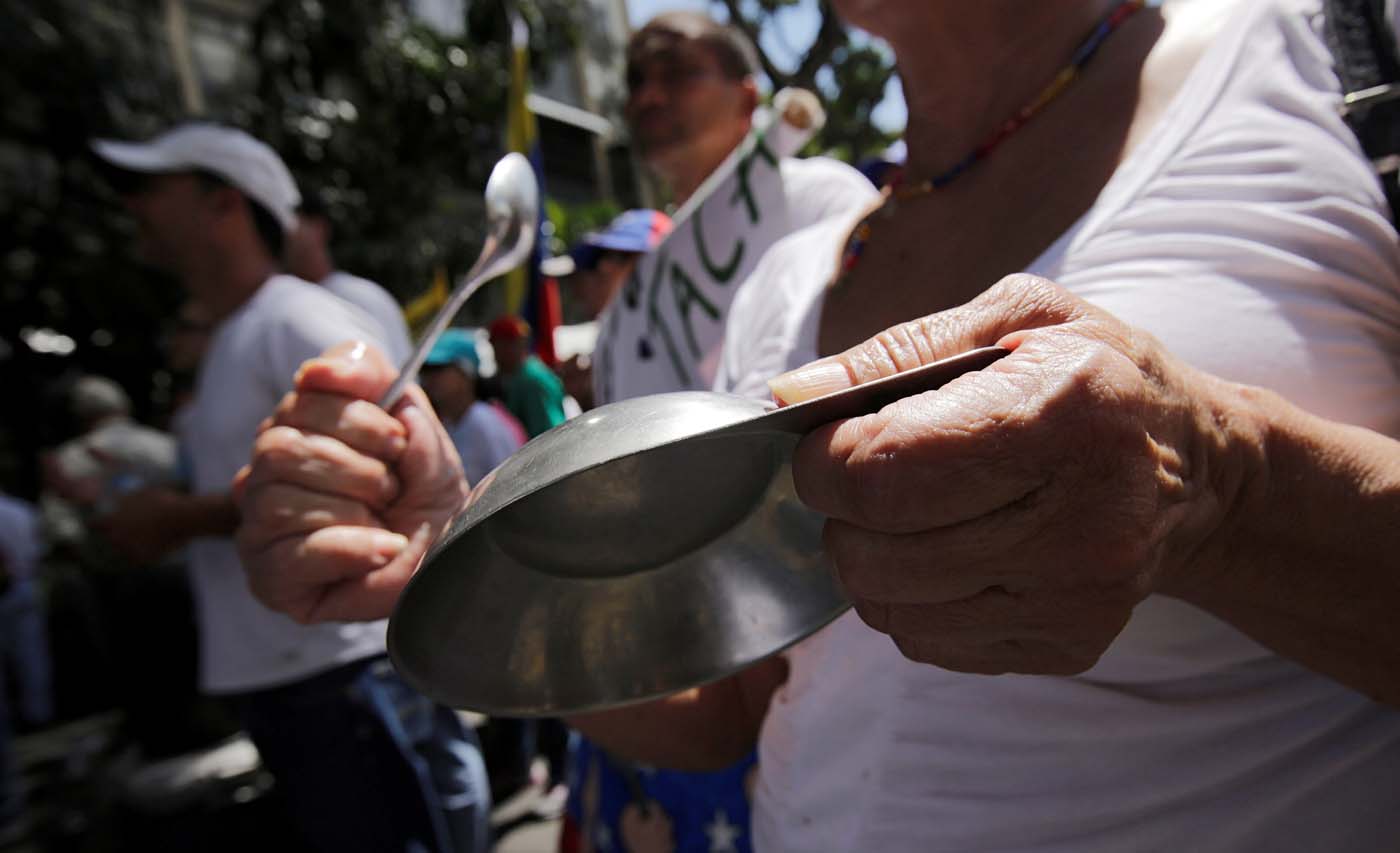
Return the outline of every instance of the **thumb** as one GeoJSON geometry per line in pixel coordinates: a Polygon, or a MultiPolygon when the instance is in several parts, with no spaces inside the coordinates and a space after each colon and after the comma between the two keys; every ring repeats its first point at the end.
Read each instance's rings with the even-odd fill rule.
{"type": "Polygon", "coordinates": [[[373,401],[377,401],[397,377],[397,370],[377,346],[361,341],[348,341],[331,347],[320,355],[303,363],[295,376],[295,389],[300,392],[314,391],[335,394],[373,401]]]}
{"type": "Polygon", "coordinates": [[[775,400],[782,405],[795,404],[937,361],[979,347],[998,344],[1014,350],[1021,341],[1021,331],[1072,322],[1097,310],[1051,282],[1031,275],[1016,275],[1005,278],[973,300],[961,306],[896,325],[839,354],[820,359],[772,379],[769,385],[775,400]]]}

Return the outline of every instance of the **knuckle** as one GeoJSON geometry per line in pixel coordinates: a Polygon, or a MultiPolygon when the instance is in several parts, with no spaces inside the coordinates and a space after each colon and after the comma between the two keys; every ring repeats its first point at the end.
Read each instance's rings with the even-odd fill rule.
{"type": "Polygon", "coordinates": [[[853,604],[853,608],[861,620],[870,628],[881,633],[889,633],[890,626],[889,617],[889,609],[886,605],[870,602],[857,601],[853,604]]]}
{"type": "Polygon", "coordinates": [[[954,636],[976,631],[987,626],[988,622],[994,617],[986,612],[986,608],[978,607],[973,601],[963,600],[923,608],[920,617],[926,629],[944,635],[954,636]]]}
{"type": "Polygon", "coordinates": [[[1119,533],[1106,536],[1092,545],[1092,556],[1081,565],[1088,588],[1084,592],[1100,607],[1116,605],[1117,599],[1133,596],[1150,577],[1152,568],[1156,560],[1155,547],[1147,538],[1119,533]]]}
{"type": "Polygon", "coordinates": [[[992,302],[1011,302],[1023,305],[1030,310],[1047,307],[1062,301],[1064,292],[1059,286],[1044,278],[1030,273],[1019,272],[1005,276],[985,292],[985,298],[992,302]]]}
{"type": "Polygon", "coordinates": [[[260,434],[255,440],[253,452],[253,460],[255,467],[260,463],[265,467],[279,468],[290,462],[295,462],[302,454],[305,437],[299,430],[285,425],[276,425],[260,434]]]}
{"type": "Polygon", "coordinates": [[[877,434],[874,440],[868,440],[845,460],[842,483],[846,486],[848,504],[864,527],[877,530],[902,529],[911,517],[915,500],[911,500],[911,464],[897,443],[877,434]]]}
{"type": "Polygon", "coordinates": [[[919,663],[936,665],[950,669],[957,669],[956,665],[950,666],[949,662],[956,662],[957,656],[950,654],[938,644],[926,637],[907,634],[892,635],[892,639],[899,652],[908,660],[919,663]]]}

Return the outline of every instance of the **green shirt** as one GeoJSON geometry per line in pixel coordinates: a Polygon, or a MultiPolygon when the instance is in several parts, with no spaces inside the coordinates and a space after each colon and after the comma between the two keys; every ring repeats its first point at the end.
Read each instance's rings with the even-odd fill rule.
{"type": "Polygon", "coordinates": [[[521,369],[512,376],[502,376],[502,386],[504,401],[507,407],[520,421],[531,439],[566,420],[563,408],[564,392],[562,382],[556,374],[535,356],[531,355],[525,361],[521,369]]]}

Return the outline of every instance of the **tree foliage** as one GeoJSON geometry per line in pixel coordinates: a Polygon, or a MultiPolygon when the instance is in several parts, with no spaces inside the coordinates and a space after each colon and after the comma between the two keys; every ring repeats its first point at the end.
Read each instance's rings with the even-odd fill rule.
{"type": "Polygon", "coordinates": [[[827,123],[812,145],[814,150],[826,152],[855,163],[882,152],[898,135],[880,130],[871,120],[872,112],[885,96],[886,87],[895,72],[890,55],[845,26],[834,12],[830,0],[711,0],[711,5],[748,35],[759,48],[759,59],[775,90],[788,86],[802,87],[821,93],[827,105],[827,123]],[[799,5],[812,5],[820,19],[815,36],[807,47],[783,43],[793,57],[784,62],[763,49],[763,35],[770,32],[781,41],[783,33],[777,17],[799,5]]]}
{"type": "MultiPolygon", "coordinates": [[[[304,186],[323,193],[340,230],[336,244],[342,264],[378,280],[404,300],[426,287],[436,266],[460,272],[473,260],[482,238],[480,190],[503,147],[502,130],[509,84],[509,26],[500,3],[474,3],[465,33],[448,37],[407,17],[397,3],[381,1],[273,3],[256,22],[251,49],[259,69],[256,85],[239,103],[240,120],[281,151],[304,186]]],[[[532,20],[536,69],[574,35],[576,10],[565,0],[537,0],[522,9],[532,20]]]]}
{"type": "MultiPolygon", "coordinates": [[[[426,288],[437,265],[459,272],[474,256],[480,243],[480,190],[501,149],[508,80],[508,26],[502,2],[473,2],[464,33],[445,36],[415,21],[402,0],[274,0],[245,6],[257,14],[242,24],[236,75],[206,87],[207,118],[243,127],[279,149],[304,187],[321,188],[339,222],[338,247],[345,266],[379,280],[403,299],[426,288]]],[[[159,4],[143,0],[0,1],[0,152],[0,378],[30,404],[65,371],[98,371],[119,379],[132,393],[143,415],[159,407],[167,388],[158,341],[182,297],[172,282],[132,258],[132,227],[87,148],[93,137],[144,138],[186,117],[159,4]],[[52,328],[77,346],[67,357],[37,355],[21,342],[22,329],[52,328]]],[[[569,0],[516,2],[531,24],[533,64],[538,71],[574,37],[578,12],[569,0]]],[[[17,440],[22,445],[58,438],[32,433],[17,440]]]]}

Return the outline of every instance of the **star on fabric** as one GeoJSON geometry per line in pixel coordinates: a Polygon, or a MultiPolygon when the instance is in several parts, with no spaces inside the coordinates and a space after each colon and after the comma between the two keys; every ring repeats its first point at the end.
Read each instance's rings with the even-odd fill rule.
{"type": "Polygon", "coordinates": [[[742,830],[738,826],[729,822],[725,810],[717,810],[713,821],[705,825],[705,830],[710,842],[710,853],[737,853],[736,841],[742,836],[742,830]]]}

